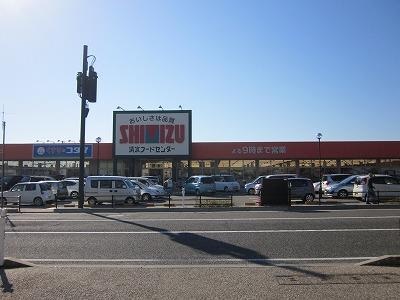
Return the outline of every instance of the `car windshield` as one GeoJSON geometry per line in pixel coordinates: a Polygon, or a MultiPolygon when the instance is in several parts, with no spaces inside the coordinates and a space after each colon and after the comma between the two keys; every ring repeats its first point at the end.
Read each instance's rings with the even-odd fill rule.
{"type": "Polygon", "coordinates": [[[352,181],[354,181],[356,180],[354,179],[358,177],[355,175],[353,176],[351,176],[346,178],[339,182],[339,184],[344,184],[348,183],[352,181]]]}
{"type": "Polygon", "coordinates": [[[129,180],[124,180],[125,184],[130,188],[134,188],[134,187],[133,183],[129,180]]]}
{"type": "Polygon", "coordinates": [[[144,189],[148,187],[144,184],[136,180],[129,180],[138,186],[142,189],[144,189]]]}
{"type": "Polygon", "coordinates": [[[43,183],[38,184],[40,185],[41,192],[42,191],[51,190],[51,184],[43,182],[43,183]]]}

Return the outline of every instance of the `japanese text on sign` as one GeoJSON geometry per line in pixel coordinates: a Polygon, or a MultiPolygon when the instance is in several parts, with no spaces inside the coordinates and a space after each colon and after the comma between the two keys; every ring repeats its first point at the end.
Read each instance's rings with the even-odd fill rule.
{"type": "Polygon", "coordinates": [[[232,154],[285,154],[286,152],[286,146],[274,146],[270,147],[266,146],[243,146],[241,147],[232,149],[232,154]]]}

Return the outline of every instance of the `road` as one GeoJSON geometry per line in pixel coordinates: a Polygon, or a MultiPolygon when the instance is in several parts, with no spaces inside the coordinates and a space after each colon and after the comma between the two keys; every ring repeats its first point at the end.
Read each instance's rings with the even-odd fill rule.
{"type": "Polygon", "coordinates": [[[177,266],[253,265],[258,266],[328,264],[353,263],[384,255],[400,254],[400,209],[359,209],[354,210],[290,211],[181,212],[64,213],[10,214],[6,229],[6,256],[28,261],[36,264],[57,265],[78,265],[177,266]]]}

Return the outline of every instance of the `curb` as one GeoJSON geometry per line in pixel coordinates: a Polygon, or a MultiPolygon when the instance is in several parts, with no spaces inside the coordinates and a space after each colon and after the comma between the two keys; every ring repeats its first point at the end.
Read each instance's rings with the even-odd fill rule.
{"type": "MultiPolygon", "coordinates": [[[[114,211],[125,212],[172,212],[176,211],[183,212],[210,212],[247,211],[310,211],[333,210],[343,210],[366,209],[400,209],[400,205],[378,205],[374,206],[356,205],[310,205],[302,206],[304,205],[284,206],[257,206],[254,204],[248,206],[234,207],[199,207],[174,205],[171,202],[171,206],[169,209],[168,204],[159,206],[133,207],[115,207],[117,208],[107,207],[83,208],[82,209],[76,208],[54,208],[54,213],[71,213],[84,212],[82,213],[114,211]]],[[[30,211],[23,211],[27,213],[30,211]]]]}

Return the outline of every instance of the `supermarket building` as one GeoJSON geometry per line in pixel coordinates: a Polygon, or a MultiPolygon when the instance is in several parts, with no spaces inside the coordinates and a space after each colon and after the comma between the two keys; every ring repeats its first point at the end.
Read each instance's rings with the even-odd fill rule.
{"type": "MultiPolygon", "coordinates": [[[[171,176],[175,180],[180,180],[195,174],[233,174],[240,182],[248,182],[261,174],[293,173],[316,180],[319,175],[320,166],[323,173],[344,173],[363,174],[371,172],[400,175],[400,141],[341,141],[271,142],[192,142],[192,133],[191,126],[192,112],[188,110],[169,111],[113,111],[113,143],[94,142],[85,144],[85,175],[120,175],[127,176],[158,175],[161,180],[171,176]]],[[[79,144],[62,142],[54,143],[6,144],[1,146],[5,175],[48,175],[56,177],[73,177],[79,175],[79,144]]]]}

